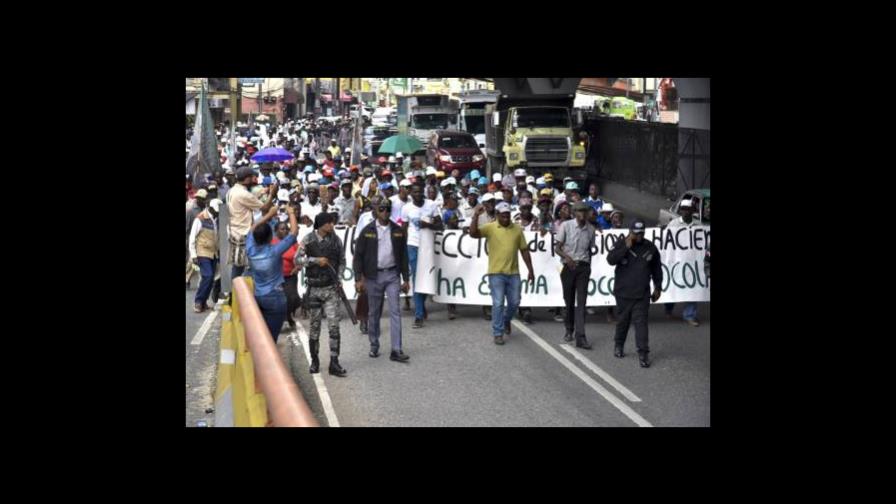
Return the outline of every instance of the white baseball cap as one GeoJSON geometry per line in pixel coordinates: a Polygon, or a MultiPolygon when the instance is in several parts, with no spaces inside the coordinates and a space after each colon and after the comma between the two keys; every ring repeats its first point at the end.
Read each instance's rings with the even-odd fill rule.
{"type": "Polygon", "coordinates": [[[517,177],[525,177],[526,175],[526,170],[521,168],[519,168],[514,171],[514,176],[517,177]]]}
{"type": "Polygon", "coordinates": [[[501,202],[496,205],[496,213],[508,213],[512,210],[509,204],[505,202],[501,202]]]}
{"type": "Polygon", "coordinates": [[[688,198],[689,199],[683,199],[680,204],[679,207],[681,208],[686,208],[684,207],[692,208],[693,207],[692,200],[688,198]]]}
{"type": "Polygon", "coordinates": [[[216,211],[214,212],[219,212],[220,208],[220,207],[223,203],[220,199],[214,198],[216,199],[212,199],[209,203],[209,207],[216,211]]]}
{"type": "Polygon", "coordinates": [[[539,178],[535,180],[535,184],[538,185],[542,185],[546,183],[543,177],[539,177],[539,178]]]}
{"type": "Polygon", "coordinates": [[[494,200],[495,196],[491,193],[486,193],[486,194],[482,196],[480,202],[483,203],[494,200]]]}
{"type": "Polygon", "coordinates": [[[450,179],[444,179],[440,184],[441,187],[445,187],[451,184],[451,183],[450,179]]]}
{"type": "Polygon", "coordinates": [[[277,194],[277,197],[279,201],[284,202],[288,202],[289,200],[289,191],[286,189],[280,189],[277,194]]]}
{"type": "Polygon", "coordinates": [[[457,185],[457,181],[456,180],[454,177],[449,177],[443,181],[443,185],[446,182],[452,185],[457,185]]]}
{"type": "Polygon", "coordinates": [[[404,187],[411,186],[412,184],[410,180],[408,179],[403,179],[399,184],[399,186],[404,187]]]}
{"type": "Polygon", "coordinates": [[[503,201],[504,199],[503,192],[499,192],[501,191],[498,192],[494,194],[494,199],[499,201],[503,201]]]}
{"type": "Polygon", "coordinates": [[[403,158],[404,156],[402,152],[397,152],[395,155],[396,158],[403,158]]]}
{"type": "Polygon", "coordinates": [[[386,161],[389,163],[395,163],[396,161],[396,157],[394,156],[389,156],[388,160],[386,161]]]}
{"type": "Polygon", "coordinates": [[[498,173],[494,173],[492,177],[492,181],[498,183],[496,182],[501,182],[503,178],[502,174],[498,173]]]}
{"type": "Polygon", "coordinates": [[[529,184],[536,182],[536,178],[533,176],[527,176],[526,179],[526,183],[529,184]]]}
{"type": "Polygon", "coordinates": [[[425,171],[425,174],[426,176],[435,175],[437,174],[437,170],[433,167],[432,166],[428,166],[425,171]]]}
{"type": "Polygon", "coordinates": [[[601,213],[606,212],[610,212],[614,211],[614,207],[611,203],[605,202],[601,207],[600,211],[601,213]]]}

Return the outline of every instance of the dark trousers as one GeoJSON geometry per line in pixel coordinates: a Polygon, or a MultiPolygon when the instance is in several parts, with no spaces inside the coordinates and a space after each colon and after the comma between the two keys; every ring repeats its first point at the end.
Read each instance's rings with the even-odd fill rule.
{"type": "Polygon", "coordinates": [[[287,277],[284,277],[284,289],[287,299],[287,311],[286,316],[288,321],[293,322],[293,314],[301,305],[301,299],[297,289],[298,285],[298,274],[287,277]]]}
{"type": "Polygon", "coordinates": [[[649,297],[645,297],[640,299],[628,299],[616,297],[616,314],[618,321],[616,327],[615,340],[616,346],[624,346],[630,324],[633,322],[635,327],[635,335],[637,351],[645,354],[649,352],[648,341],[648,331],[647,318],[650,301],[649,297]]]}
{"type": "Polygon", "coordinates": [[[577,262],[575,268],[571,269],[565,264],[561,272],[561,279],[566,310],[565,319],[565,326],[568,333],[573,331],[576,339],[585,338],[585,315],[587,295],[587,289],[590,278],[591,269],[589,264],[577,262]]]}
{"type": "Polygon", "coordinates": [[[199,263],[201,279],[194,300],[195,303],[204,306],[212,290],[214,279],[214,275],[216,263],[215,259],[204,257],[199,257],[199,263]]]}
{"type": "Polygon", "coordinates": [[[286,317],[287,304],[286,295],[281,291],[274,291],[263,296],[255,296],[256,301],[263,317],[274,341],[276,343],[286,317]]]}

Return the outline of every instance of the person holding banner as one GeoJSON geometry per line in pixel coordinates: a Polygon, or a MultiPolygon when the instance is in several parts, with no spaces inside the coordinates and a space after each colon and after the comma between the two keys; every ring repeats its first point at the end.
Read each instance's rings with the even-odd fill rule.
{"type": "Polygon", "coordinates": [[[615,266],[615,282],[613,293],[616,300],[616,311],[618,322],[616,327],[614,356],[618,358],[624,357],[624,345],[631,322],[635,324],[635,335],[640,365],[643,369],[649,367],[648,355],[649,351],[647,318],[650,301],[656,302],[660,298],[663,275],[660,252],[652,242],[644,239],[645,223],[639,219],[631,223],[629,235],[623,240],[617,240],[613,249],[607,256],[608,263],[615,266]],[[649,291],[651,279],[654,285],[653,294],[649,291]]]}
{"type": "Polygon", "coordinates": [[[496,206],[497,221],[479,227],[478,217],[485,211],[482,205],[478,206],[474,214],[470,229],[470,236],[474,238],[486,238],[489,262],[488,271],[490,292],[492,299],[492,330],[495,344],[504,345],[504,335],[511,335],[510,323],[520,303],[522,283],[519,275],[518,260],[518,251],[522,255],[528,269],[528,281],[534,285],[535,279],[530,253],[521,227],[511,222],[510,205],[503,202],[496,206]],[[505,296],[508,303],[505,307],[505,296]]]}
{"type": "MultiPolygon", "coordinates": [[[[416,272],[417,260],[420,242],[420,229],[443,230],[441,218],[438,214],[438,208],[432,200],[423,200],[423,184],[414,184],[411,189],[411,203],[403,206],[401,217],[407,236],[407,246],[411,272],[416,284],[416,272]]],[[[413,328],[423,328],[423,320],[427,317],[425,305],[426,294],[416,292],[416,286],[414,293],[415,317],[413,328]]]]}
{"type": "Polygon", "coordinates": [[[561,272],[561,279],[565,304],[565,341],[572,342],[574,330],[576,347],[591,350],[592,346],[586,339],[584,326],[588,284],[591,276],[591,252],[595,245],[595,228],[586,221],[591,207],[582,201],[572,205],[576,218],[562,223],[556,236],[556,251],[563,261],[564,266],[561,272]]]}
{"type": "MultiPolygon", "coordinates": [[[[685,227],[690,228],[690,227],[702,225],[701,221],[693,217],[695,210],[691,199],[682,199],[678,209],[679,217],[668,223],[669,228],[685,227]]],[[[699,327],[699,322],[697,319],[697,306],[696,302],[686,302],[683,312],[683,320],[693,327],[699,327]]],[[[675,303],[665,303],[665,312],[667,318],[673,318],[673,312],[675,303]]]]}

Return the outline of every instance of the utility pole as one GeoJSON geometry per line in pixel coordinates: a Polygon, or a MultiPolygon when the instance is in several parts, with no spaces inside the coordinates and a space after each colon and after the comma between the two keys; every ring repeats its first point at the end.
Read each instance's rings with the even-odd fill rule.
{"type": "Polygon", "coordinates": [[[239,116],[238,108],[239,106],[239,99],[238,78],[230,78],[230,98],[231,120],[231,126],[235,127],[237,121],[239,116]]]}
{"type": "Polygon", "coordinates": [[[263,90],[264,82],[262,82],[258,84],[258,95],[257,99],[258,109],[256,116],[261,115],[263,109],[262,106],[262,94],[263,90]]]}
{"type": "Polygon", "coordinates": [[[337,111],[336,115],[342,117],[342,108],[340,79],[335,77],[336,87],[336,98],[337,102],[336,105],[336,111],[337,111]]]}

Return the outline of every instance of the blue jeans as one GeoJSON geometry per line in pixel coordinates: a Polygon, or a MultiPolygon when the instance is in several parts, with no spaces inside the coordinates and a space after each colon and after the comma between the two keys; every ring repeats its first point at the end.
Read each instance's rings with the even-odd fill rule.
{"type": "Polygon", "coordinates": [[[413,298],[415,307],[415,319],[423,320],[424,316],[424,307],[426,295],[416,293],[416,270],[418,254],[418,247],[408,245],[407,247],[411,278],[412,278],[412,286],[414,290],[413,298]]]}
{"type": "Polygon", "coordinates": [[[489,284],[492,300],[492,320],[493,336],[502,336],[504,333],[504,327],[511,321],[519,306],[521,298],[521,280],[520,275],[489,274],[489,284]],[[505,309],[504,305],[505,295],[507,299],[507,305],[505,309]]]}
{"type": "MultiPolygon", "coordinates": [[[[683,319],[686,320],[695,320],[697,316],[697,302],[684,302],[683,319]]],[[[667,313],[671,314],[673,310],[675,303],[665,303],[665,309],[667,313]]]]}
{"type": "Polygon", "coordinates": [[[196,304],[204,305],[210,295],[213,283],[216,260],[214,259],[203,257],[199,257],[199,264],[201,279],[194,300],[196,304]]]}
{"type": "Polygon", "coordinates": [[[276,343],[287,314],[287,301],[285,293],[279,289],[263,296],[254,296],[263,317],[275,343],[276,343]]]}

